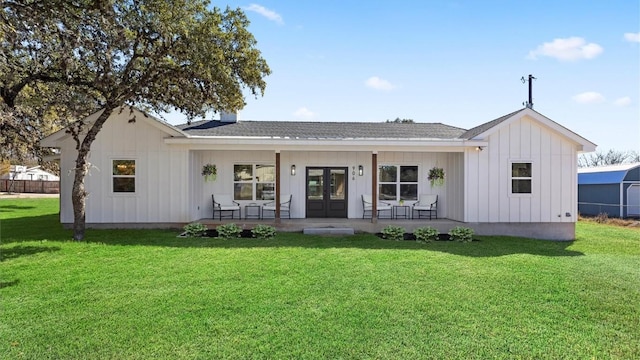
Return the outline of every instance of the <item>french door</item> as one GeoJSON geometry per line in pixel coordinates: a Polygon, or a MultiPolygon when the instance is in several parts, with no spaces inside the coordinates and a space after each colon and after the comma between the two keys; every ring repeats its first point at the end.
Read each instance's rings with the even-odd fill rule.
{"type": "Polygon", "coordinates": [[[347,218],[348,168],[344,167],[306,167],[306,218],[347,218]]]}

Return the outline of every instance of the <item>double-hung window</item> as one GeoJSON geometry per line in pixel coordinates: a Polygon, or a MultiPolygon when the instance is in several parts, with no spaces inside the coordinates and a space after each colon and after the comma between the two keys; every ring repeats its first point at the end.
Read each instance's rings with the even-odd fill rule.
{"type": "Polygon", "coordinates": [[[252,201],[259,200],[273,200],[275,197],[275,166],[271,164],[234,164],[234,200],[248,200],[252,201]]]}
{"type": "Polygon", "coordinates": [[[135,193],[135,160],[112,160],[112,189],[113,193],[135,193]]]}
{"type": "Polygon", "coordinates": [[[511,194],[532,194],[532,162],[511,162],[511,194]]]}
{"type": "Polygon", "coordinates": [[[418,188],[418,166],[390,165],[381,165],[378,170],[379,178],[379,200],[386,200],[395,201],[404,200],[417,200],[418,188]]]}

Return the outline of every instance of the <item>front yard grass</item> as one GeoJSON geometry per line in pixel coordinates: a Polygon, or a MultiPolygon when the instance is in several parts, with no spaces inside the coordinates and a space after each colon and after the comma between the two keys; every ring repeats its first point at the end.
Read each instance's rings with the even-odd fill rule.
{"type": "Polygon", "coordinates": [[[280,233],[272,240],[239,239],[235,240],[176,238],[177,231],[145,230],[88,230],[88,242],[72,242],[70,230],[62,230],[57,220],[58,199],[1,199],[0,204],[0,358],[166,359],[193,358],[302,358],[315,359],[338,358],[616,358],[640,358],[640,230],[589,223],[578,223],[576,242],[556,242],[504,237],[479,237],[481,241],[472,243],[387,241],[365,234],[347,237],[325,237],[280,233]]]}

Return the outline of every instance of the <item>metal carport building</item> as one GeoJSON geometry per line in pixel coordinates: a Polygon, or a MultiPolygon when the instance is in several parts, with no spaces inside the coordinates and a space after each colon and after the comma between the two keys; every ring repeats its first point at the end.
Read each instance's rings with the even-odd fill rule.
{"type": "Polygon", "coordinates": [[[621,218],[634,217],[640,217],[640,163],[618,165],[578,169],[578,210],[581,215],[594,216],[605,212],[608,216],[621,218]]]}

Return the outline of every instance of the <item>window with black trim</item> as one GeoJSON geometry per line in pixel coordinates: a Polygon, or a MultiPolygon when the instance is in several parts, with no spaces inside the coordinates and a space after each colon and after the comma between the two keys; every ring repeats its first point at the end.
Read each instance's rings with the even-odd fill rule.
{"type": "Polygon", "coordinates": [[[512,162],[511,165],[511,194],[532,194],[532,162],[512,162]]]}
{"type": "Polygon", "coordinates": [[[135,192],[135,160],[112,160],[112,188],[114,193],[131,193],[135,192]]]}
{"type": "Polygon", "coordinates": [[[274,200],[275,196],[275,165],[269,164],[234,164],[234,200],[274,200]]]}
{"type": "Polygon", "coordinates": [[[380,200],[388,200],[392,201],[407,200],[417,200],[418,188],[418,166],[381,165],[378,170],[379,178],[378,194],[380,200]]]}

